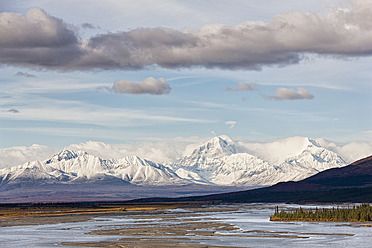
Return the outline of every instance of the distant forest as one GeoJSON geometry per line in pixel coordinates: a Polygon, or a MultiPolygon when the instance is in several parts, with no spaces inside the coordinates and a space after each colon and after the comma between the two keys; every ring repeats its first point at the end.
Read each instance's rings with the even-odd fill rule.
{"type": "Polygon", "coordinates": [[[282,210],[280,212],[278,207],[275,208],[275,213],[270,218],[271,221],[293,221],[291,220],[300,221],[327,221],[364,222],[372,221],[372,206],[370,206],[368,202],[360,205],[346,208],[324,208],[320,209],[316,208],[315,210],[309,209],[308,210],[301,208],[296,209],[292,211],[288,211],[282,210]]]}

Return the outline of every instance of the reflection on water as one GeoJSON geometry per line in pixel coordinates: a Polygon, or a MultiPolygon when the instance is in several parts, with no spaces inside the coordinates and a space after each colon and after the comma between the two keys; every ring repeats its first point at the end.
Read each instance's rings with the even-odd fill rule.
{"type": "MultiPolygon", "coordinates": [[[[187,223],[194,222],[211,222],[211,226],[216,226],[215,223],[228,223],[237,227],[233,229],[214,230],[214,235],[196,236],[191,232],[183,236],[203,244],[225,246],[248,247],[352,247],[371,247],[372,241],[372,227],[367,227],[345,223],[324,222],[320,223],[306,222],[270,222],[268,217],[274,213],[273,207],[278,204],[245,204],[241,205],[220,206],[205,208],[201,214],[190,210],[178,210],[162,211],[157,214],[127,215],[122,217],[98,218],[89,221],[73,223],[62,223],[42,225],[5,227],[0,227],[0,247],[12,248],[27,247],[68,247],[60,245],[61,242],[92,242],[121,240],[124,236],[102,235],[91,235],[85,234],[95,230],[102,230],[153,225],[154,227],[187,223]],[[171,218],[163,216],[178,216],[171,218]]],[[[300,207],[299,205],[293,205],[279,204],[280,208],[300,207]]],[[[203,230],[195,230],[200,233],[206,229],[204,224],[203,230]]],[[[302,207],[325,207],[323,206],[307,206],[302,207]]]]}

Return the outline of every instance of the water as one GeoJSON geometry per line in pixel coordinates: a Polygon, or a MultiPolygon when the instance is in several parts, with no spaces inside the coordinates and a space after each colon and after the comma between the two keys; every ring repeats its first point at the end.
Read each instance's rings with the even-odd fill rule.
{"type": "MultiPolygon", "coordinates": [[[[209,236],[204,240],[198,240],[199,243],[212,245],[246,247],[325,247],[351,247],[355,248],[362,247],[372,247],[372,227],[365,227],[348,223],[320,222],[270,222],[268,217],[274,213],[273,207],[277,204],[245,204],[243,205],[233,205],[233,207],[239,206],[239,210],[227,211],[212,211],[213,207],[202,213],[206,219],[200,221],[205,221],[229,223],[237,226],[238,230],[216,232],[224,236],[209,236]]],[[[171,214],[181,215],[177,220],[164,220],[161,215],[137,215],[133,220],[130,216],[94,218],[88,221],[72,223],[61,223],[42,225],[37,225],[6,227],[0,227],[0,247],[9,248],[25,247],[29,248],[62,247],[61,242],[92,242],[120,240],[123,236],[90,235],[86,234],[90,231],[104,229],[114,229],[121,226],[132,226],[158,223],[162,225],[167,224],[182,223],[183,217],[188,219],[193,218],[200,219],[200,217],[187,216],[195,213],[183,209],[177,210],[165,211],[171,214]]],[[[279,204],[280,208],[300,207],[300,205],[293,205],[279,204]]],[[[308,205],[303,207],[317,207],[308,205]]]]}

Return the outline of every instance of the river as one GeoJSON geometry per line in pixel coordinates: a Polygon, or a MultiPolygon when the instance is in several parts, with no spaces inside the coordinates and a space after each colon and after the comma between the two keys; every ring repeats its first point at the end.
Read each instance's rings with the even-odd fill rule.
{"type": "Polygon", "coordinates": [[[0,227],[0,247],[11,248],[71,247],[60,244],[64,242],[85,242],[89,243],[107,241],[118,242],[127,239],[141,247],[140,238],[147,239],[156,244],[155,239],[170,240],[188,243],[220,246],[241,247],[328,247],[354,247],[372,247],[372,228],[360,223],[318,222],[270,222],[268,217],[274,213],[274,207],[278,205],[280,209],[287,209],[301,207],[305,208],[326,207],[333,207],[333,205],[321,206],[310,205],[268,204],[240,204],[238,205],[207,206],[197,209],[183,209],[163,210],[156,212],[140,212],[128,213],[122,216],[112,216],[96,217],[88,221],[71,223],[60,223],[41,225],[28,225],[22,226],[0,227]],[[110,235],[98,235],[86,234],[93,231],[108,230],[119,229],[121,231],[110,235]],[[141,234],[134,234],[133,230],[142,230],[141,234]],[[188,226],[197,227],[190,231],[188,226]],[[180,233],[185,233],[181,238],[180,233]]]}

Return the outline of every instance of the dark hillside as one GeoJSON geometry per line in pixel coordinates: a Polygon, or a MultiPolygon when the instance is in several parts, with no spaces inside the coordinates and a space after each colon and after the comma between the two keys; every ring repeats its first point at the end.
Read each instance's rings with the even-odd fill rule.
{"type": "Polygon", "coordinates": [[[359,187],[372,186],[372,156],[363,159],[355,162],[345,167],[339,168],[335,168],[324,171],[317,174],[301,181],[302,182],[309,182],[318,184],[323,185],[337,187],[359,187]]]}

